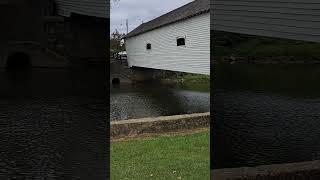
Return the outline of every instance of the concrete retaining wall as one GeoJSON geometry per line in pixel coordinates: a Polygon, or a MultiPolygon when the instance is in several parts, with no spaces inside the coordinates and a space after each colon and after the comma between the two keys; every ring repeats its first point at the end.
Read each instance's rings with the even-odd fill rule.
{"type": "Polygon", "coordinates": [[[295,163],[281,164],[265,165],[254,167],[229,168],[225,169],[217,169],[211,171],[211,179],[218,180],[305,180],[309,179],[316,180],[320,179],[320,160],[315,160],[317,161],[312,161],[295,163]]]}
{"type": "Polygon", "coordinates": [[[202,128],[209,128],[210,120],[210,113],[198,113],[194,114],[190,114],[170,116],[166,116],[151,118],[134,119],[128,120],[115,121],[111,122],[111,129],[110,136],[113,138],[119,138],[130,137],[139,135],[144,134],[153,134],[170,132],[174,132],[188,130],[202,128]]]}

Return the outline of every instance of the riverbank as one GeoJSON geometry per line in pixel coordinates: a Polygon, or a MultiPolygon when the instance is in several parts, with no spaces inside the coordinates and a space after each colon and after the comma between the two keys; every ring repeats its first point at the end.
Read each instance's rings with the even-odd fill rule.
{"type": "Polygon", "coordinates": [[[111,145],[111,179],[130,179],[134,180],[155,179],[209,179],[210,175],[209,168],[209,157],[210,153],[209,148],[210,136],[209,129],[204,131],[192,133],[167,136],[157,136],[140,139],[112,142],[111,145]]]}
{"type": "Polygon", "coordinates": [[[266,165],[262,165],[254,167],[245,167],[233,168],[219,169],[211,170],[211,177],[217,180],[243,180],[262,179],[266,180],[285,179],[298,179],[302,180],[311,179],[320,179],[320,163],[319,159],[314,161],[310,161],[293,163],[276,164],[266,165]]]}
{"type": "Polygon", "coordinates": [[[320,43],[316,43],[300,41],[281,39],[247,35],[243,35],[231,33],[221,32],[216,32],[215,36],[216,38],[215,48],[214,50],[216,62],[239,63],[246,63],[269,64],[320,64],[320,43]]]}
{"type": "Polygon", "coordinates": [[[166,78],[162,78],[160,81],[161,84],[170,85],[176,87],[180,89],[190,90],[205,91],[210,91],[210,76],[208,75],[195,74],[187,73],[179,73],[170,76],[166,78]]]}
{"type": "Polygon", "coordinates": [[[199,113],[179,115],[167,116],[154,117],[137,119],[114,121],[111,122],[110,137],[111,135],[112,140],[124,138],[128,138],[139,137],[147,135],[155,135],[171,133],[175,133],[189,131],[206,128],[209,128],[210,120],[210,113],[208,112],[206,113],[199,113]]]}

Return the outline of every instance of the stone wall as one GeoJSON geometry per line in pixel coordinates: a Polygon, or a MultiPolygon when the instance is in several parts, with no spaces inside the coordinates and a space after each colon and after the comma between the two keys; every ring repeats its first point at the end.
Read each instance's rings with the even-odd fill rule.
{"type": "Polygon", "coordinates": [[[160,83],[167,84],[167,85],[172,83],[172,77],[176,78],[178,74],[182,74],[184,73],[178,72],[155,69],[140,67],[133,67],[129,68],[126,60],[123,60],[111,58],[110,61],[110,83],[114,78],[118,78],[120,79],[120,83],[133,83],[137,82],[154,81],[159,81],[160,83]]]}
{"type": "Polygon", "coordinates": [[[5,46],[1,49],[0,60],[0,68],[5,68],[9,57],[16,53],[23,53],[27,55],[30,59],[31,66],[34,67],[68,67],[69,65],[69,60],[62,56],[46,48],[40,44],[26,42],[28,43],[13,44],[5,46]]]}
{"type": "Polygon", "coordinates": [[[269,165],[265,165],[254,167],[230,168],[211,170],[211,179],[220,180],[308,180],[316,180],[320,179],[320,159],[315,161],[301,162],[297,163],[277,164],[269,165]]]}
{"type": "Polygon", "coordinates": [[[112,138],[121,138],[137,136],[145,134],[158,134],[172,132],[176,132],[196,129],[203,128],[209,128],[210,124],[210,112],[206,113],[189,114],[169,116],[156,117],[137,119],[126,120],[116,121],[111,122],[111,127],[110,134],[112,138]]]}

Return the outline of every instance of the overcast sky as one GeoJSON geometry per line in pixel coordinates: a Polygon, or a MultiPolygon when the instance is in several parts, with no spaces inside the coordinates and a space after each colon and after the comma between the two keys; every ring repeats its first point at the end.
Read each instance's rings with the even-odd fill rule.
{"type": "Polygon", "coordinates": [[[114,0],[111,0],[111,27],[110,31],[111,33],[115,31],[115,29],[122,33],[126,33],[126,19],[128,19],[129,28],[129,32],[138,26],[143,22],[149,21],[159,16],[177,8],[186,4],[194,0],[121,0],[114,2],[114,0]]]}

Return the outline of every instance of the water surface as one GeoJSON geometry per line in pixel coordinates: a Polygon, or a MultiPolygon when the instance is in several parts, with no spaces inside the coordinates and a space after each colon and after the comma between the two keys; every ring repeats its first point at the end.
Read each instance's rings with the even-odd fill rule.
{"type": "Polygon", "coordinates": [[[214,117],[212,123],[212,159],[211,163],[213,168],[222,168],[252,166],[267,164],[296,162],[320,159],[320,65],[260,65],[244,64],[224,65],[220,64],[215,66],[214,85],[212,99],[212,104],[214,117]]]}
{"type": "Polygon", "coordinates": [[[107,175],[108,156],[107,139],[107,96],[105,84],[106,80],[106,72],[104,68],[49,69],[41,68],[28,71],[16,72],[8,72],[4,69],[0,69],[0,135],[1,139],[0,144],[0,179],[104,179],[107,175]]]}
{"type": "Polygon", "coordinates": [[[131,85],[123,85],[111,87],[110,100],[110,117],[111,121],[116,120],[123,120],[135,118],[152,117],[171,115],[186,114],[205,112],[208,112],[210,109],[210,97],[209,88],[205,91],[193,90],[188,90],[161,85],[155,83],[151,84],[147,84],[131,85]]]}

